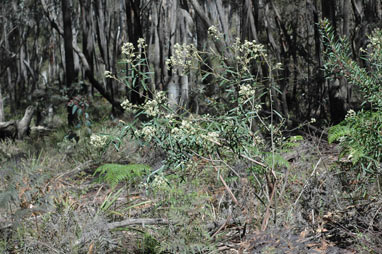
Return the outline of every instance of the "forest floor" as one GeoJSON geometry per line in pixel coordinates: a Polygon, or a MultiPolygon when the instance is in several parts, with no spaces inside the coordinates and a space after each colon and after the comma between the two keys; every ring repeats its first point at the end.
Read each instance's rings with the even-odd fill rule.
{"type": "MultiPolygon", "coordinates": [[[[151,181],[145,169],[139,168],[114,186],[94,172],[105,163],[124,165],[148,165],[153,169],[159,168],[162,154],[149,147],[142,148],[132,141],[126,141],[118,152],[111,146],[103,154],[89,146],[87,139],[65,140],[65,131],[61,130],[44,137],[34,137],[17,142],[1,141],[0,147],[0,253],[231,253],[382,253],[382,222],[381,217],[382,199],[376,183],[353,170],[350,162],[339,158],[339,147],[316,137],[308,136],[296,147],[284,156],[290,163],[290,167],[281,169],[277,172],[274,193],[263,193],[270,190],[256,172],[249,172],[246,163],[238,161],[233,171],[220,171],[215,164],[195,158],[193,167],[183,172],[167,172],[151,181]]],[[[108,128],[118,130],[112,122],[108,128]]]]}

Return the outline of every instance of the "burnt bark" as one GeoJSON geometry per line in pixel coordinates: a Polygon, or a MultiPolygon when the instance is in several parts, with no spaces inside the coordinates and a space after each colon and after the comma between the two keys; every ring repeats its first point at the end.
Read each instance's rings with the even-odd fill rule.
{"type": "MultiPolygon", "coordinates": [[[[127,27],[127,32],[129,40],[136,48],[138,39],[144,37],[140,17],[141,12],[140,8],[141,0],[125,0],[126,7],[127,27]]],[[[130,89],[128,89],[130,101],[134,104],[139,104],[143,103],[144,99],[141,95],[139,91],[140,87],[133,87],[130,89]]],[[[127,73],[130,73],[130,68],[127,64],[126,69],[127,73]]],[[[136,84],[140,84],[140,80],[137,80],[136,84]]]]}
{"type": "MultiPolygon", "coordinates": [[[[63,24],[63,34],[65,53],[65,80],[67,92],[67,95],[70,101],[75,95],[74,90],[71,85],[76,81],[76,75],[74,63],[73,46],[72,41],[73,43],[72,25],[71,10],[70,1],[66,0],[61,1],[62,6],[63,24]]],[[[72,106],[67,105],[67,118],[69,126],[74,126],[75,122],[75,116],[72,112],[72,106]]]]}
{"type": "MultiPolygon", "coordinates": [[[[333,81],[328,81],[329,86],[328,90],[330,107],[330,111],[331,121],[333,124],[337,124],[343,120],[346,114],[345,105],[345,99],[342,93],[343,90],[341,86],[343,84],[338,80],[333,81]]],[[[322,2],[322,13],[323,17],[328,19],[332,26],[334,31],[334,35],[337,36],[337,31],[336,12],[336,1],[324,0],[322,2]]]]}

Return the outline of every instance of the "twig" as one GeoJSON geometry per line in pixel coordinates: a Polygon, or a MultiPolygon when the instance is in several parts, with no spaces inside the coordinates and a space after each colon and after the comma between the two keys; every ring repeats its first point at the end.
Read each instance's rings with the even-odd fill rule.
{"type": "Polygon", "coordinates": [[[139,218],[135,219],[127,219],[122,221],[116,222],[111,223],[107,224],[107,228],[110,230],[120,227],[122,227],[130,225],[165,225],[170,224],[168,220],[167,219],[157,218],[151,219],[153,218],[139,218]]]}
{"type": "MultiPolygon", "coordinates": [[[[224,179],[220,173],[219,176],[219,177],[225,187],[227,191],[230,195],[235,204],[240,207],[240,205],[238,201],[227,184],[226,183],[224,179]]],[[[219,172],[218,168],[214,165],[213,164],[214,169],[218,172],[219,172]]],[[[212,159],[210,155],[211,161],[212,159]]]]}
{"type": "Polygon", "coordinates": [[[270,209],[274,196],[276,189],[277,181],[273,184],[271,196],[269,202],[267,206],[265,215],[262,223],[261,230],[261,231],[265,231],[267,227],[269,221],[270,215],[270,209]]]}
{"type": "Polygon", "coordinates": [[[225,161],[221,159],[219,154],[218,153],[218,157],[221,163],[222,163],[233,172],[236,176],[240,178],[240,176],[238,172],[234,169],[225,161]]]}
{"type": "Polygon", "coordinates": [[[57,249],[53,247],[49,244],[39,241],[35,240],[33,240],[33,243],[40,245],[42,245],[47,248],[51,250],[56,253],[64,253],[62,252],[57,249]]]}
{"type": "Polygon", "coordinates": [[[287,167],[286,172],[284,178],[284,183],[281,189],[280,194],[279,196],[282,197],[286,188],[287,182],[288,184],[288,180],[289,172],[290,172],[288,168],[287,167]]]}
{"type": "Polygon", "coordinates": [[[221,231],[227,226],[232,217],[232,215],[229,215],[227,219],[226,220],[223,225],[221,225],[217,231],[210,237],[213,238],[221,231]]]}
{"type": "Polygon", "coordinates": [[[82,163],[76,167],[72,170],[68,172],[66,172],[56,177],[55,180],[57,180],[67,175],[71,174],[75,174],[80,172],[85,168],[83,167],[89,166],[92,161],[90,160],[87,161],[83,163],[82,163]]]}
{"type": "MultiPolygon", "coordinates": [[[[15,226],[15,222],[5,221],[1,220],[0,223],[1,227],[0,225],[0,231],[3,230],[13,227],[14,224],[15,226]]],[[[39,219],[43,216],[41,215],[37,215],[32,217],[32,216],[25,219],[25,220],[30,221],[39,219]]],[[[41,210],[40,212],[44,211],[45,210],[41,210]]],[[[28,210],[32,210],[30,209],[28,208],[28,210]]],[[[36,211],[38,210],[36,209],[35,209],[36,211]]],[[[30,212],[33,213],[33,211],[30,212]]]]}
{"type": "MultiPolygon", "coordinates": [[[[298,202],[307,186],[309,182],[309,179],[307,179],[304,186],[299,195],[294,203],[294,206],[297,205],[298,202]]],[[[316,165],[315,166],[315,167],[312,173],[311,174],[312,177],[315,173],[317,168],[321,161],[321,158],[320,158],[316,165]]]]}
{"type": "Polygon", "coordinates": [[[240,156],[246,159],[259,165],[263,167],[268,167],[266,165],[249,157],[243,154],[240,154],[240,156]]]}
{"type": "Polygon", "coordinates": [[[94,205],[99,194],[103,187],[103,185],[101,185],[101,186],[97,191],[95,195],[93,201],[93,203],[94,205]]]}

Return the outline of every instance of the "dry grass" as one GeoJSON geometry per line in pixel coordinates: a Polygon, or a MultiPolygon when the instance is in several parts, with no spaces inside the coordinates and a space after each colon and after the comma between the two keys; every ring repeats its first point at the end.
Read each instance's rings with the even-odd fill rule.
{"type": "MultiPolygon", "coordinates": [[[[237,161],[229,167],[225,163],[195,158],[187,169],[179,172],[168,169],[163,176],[167,183],[155,187],[152,182],[146,183],[147,178],[143,177],[139,183],[129,181],[121,183],[114,189],[103,183],[97,182],[93,172],[102,163],[108,162],[121,163],[147,163],[155,167],[162,155],[151,148],[140,149],[133,141],[126,142],[117,153],[111,146],[102,154],[88,146],[85,137],[79,143],[64,141],[54,144],[45,139],[0,143],[1,178],[0,189],[0,222],[1,228],[0,249],[2,253],[158,253],[162,250],[172,253],[234,253],[240,250],[244,253],[289,253],[345,253],[379,253],[381,245],[380,234],[382,228],[380,215],[381,201],[373,185],[354,181],[354,171],[345,167],[346,162],[338,164],[338,152],[336,148],[316,139],[302,141],[300,145],[284,156],[291,164],[289,168],[278,168],[273,190],[265,176],[250,170],[251,164],[247,161],[237,161]],[[131,224],[111,230],[110,223],[138,218],[161,218],[167,222],[162,225],[131,224]]],[[[52,139],[57,140],[57,135],[52,134],[52,139]]]]}

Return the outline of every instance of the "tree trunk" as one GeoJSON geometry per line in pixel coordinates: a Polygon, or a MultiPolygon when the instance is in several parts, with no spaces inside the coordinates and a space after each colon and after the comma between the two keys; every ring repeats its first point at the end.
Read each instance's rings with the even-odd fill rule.
{"type": "MultiPolygon", "coordinates": [[[[84,54],[80,49],[78,46],[76,41],[72,41],[72,46],[74,50],[80,59],[82,63],[82,66],[84,70],[86,78],[90,81],[90,82],[100,93],[108,102],[116,108],[118,112],[123,112],[124,110],[118,101],[114,100],[111,95],[110,96],[104,88],[103,88],[102,84],[99,83],[95,77],[94,73],[91,69],[88,60],[84,54]]],[[[48,18],[52,27],[58,32],[60,36],[64,37],[64,32],[62,27],[56,22],[57,18],[54,14],[55,13],[50,12],[48,6],[45,1],[46,0],[40,0],[43,8],[45,12],[45,14],[48,18]]]]}
{"type": "MultiPolygon", "coordinates": [[[[62,0],[62,10],[64,30],[64,38],[65,58],[66,74],[65,72],[66,81],[67,95],[70,101],[75,95],[71,85],[76,81],[76,75],[74,66],[73,45],[72,25],[71,18],[71,12],[70,1],[66,0],[62,0]]],[[[75,116],[72,112],[72,106],[67,106],[67,113],[68,125],[73,127],[75,123],[75,116]]]]}
{"type": "MultiPolygon", "coordinates": [[[[345,90],[342,90],[341,83],[338,79],[334,81],[329,81],[329,96],[330,110],[331,120],[333,124],[337,124],[343,120],[346,114],[345,107],[345,95],[341,92],[345,90]]],[[[329,20],[333,28],[335,36],[337,35],[337,27],[335,14],[336,6],[336,2],[329,0],[322,0],[322,13],[323,17],[329,20]]]]}
{"type": "MultiPolygon", "coordinates": [[[[127,27],[127,31],[129,40],[136,48],[137,42],[139,38],[143,38],[143,33],[140,18],[140,4],[141,0],[125,0],[126,6],[126,14],[128,26],[127,27]]],[[[132,103],[135,104],[140,104],[144,102],[144,97],[139,93],[140,87],[136,86],[131,88],[129,92],[130,92],[129,96],[132,103]]],[[[128,64],[126,68],[128,73],[130,72],[128,64]]],[[[140,84],[140,80],[136,80],[136,84],[140,84]]]]}
{"type": "Polygon", "coordinates": [[[1,90],[1,86],[0,88],[0,122],[3,122],[4,120],[4,110],[3,99],[1,90]]]}

